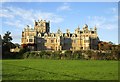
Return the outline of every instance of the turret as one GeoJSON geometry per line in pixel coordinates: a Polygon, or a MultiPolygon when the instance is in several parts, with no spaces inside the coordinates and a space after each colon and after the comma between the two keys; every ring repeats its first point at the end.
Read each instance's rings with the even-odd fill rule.
{"type": "Polygon", "coordinates": [[[81,33],[80,32],[80,28],[79,25],[77,29],[75,29],[75,34],[81,33]]]}
{"type": "Polygon", "coordinates": [[[95,32],[97,29],[96,25],[94,28],[95,32]]]}
{"type": "Polygon", "coordinates": [[[78,29],[80,32],[80,27],[78,25],[78,29]]]}
{"type": "Polygon", "coordinates": [[[35,19],[34,24],[36,27],[38,24],[35,19]]]}

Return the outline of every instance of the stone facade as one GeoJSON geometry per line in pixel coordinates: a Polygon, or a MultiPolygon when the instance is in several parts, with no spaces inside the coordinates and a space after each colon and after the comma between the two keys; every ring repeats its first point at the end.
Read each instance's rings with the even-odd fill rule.
{"type": "Polygon", "coordinates": [[[22,34],[21,45],[24,47],[28,47],[32,50],[38,51],[41,50],[85,50],[94,49],[94,50],[98,49],[98,45],[99,39],[97,33],[97,29],[95,26],[92,30],[92,28],[88,29],[88,25],[86,24],[84,25],[82,29],[81,30],[79,26],[76,28],[74,33],[70,33],[69,29],[66,30],[66,33],[62,33],[59,28],[56,33],[50,33],[50,21],[47,22],[46,20],[39,20],[34,22],[34,28],[35,29],[31,28],[28,24],[26,28],[25,27],[23,32],[22,30],[22,34]]]}

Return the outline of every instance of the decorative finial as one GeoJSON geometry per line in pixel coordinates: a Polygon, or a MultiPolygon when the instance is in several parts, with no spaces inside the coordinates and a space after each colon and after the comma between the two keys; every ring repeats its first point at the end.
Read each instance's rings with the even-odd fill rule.
{"type": "Polygon", "coordinates": [[[26,26],[29,27],[29,25],[26,26]]]}
{"type": "Polygon", "coordinates": [[[66,32],[69,33],[69,29],[66,29],[66,32]]]}
{"type": "Polygon", "coordinates": [[[95,24],[94,30],[97,30],[97,28],[95,24]]]}
{"type": "Polygon", "coordinates": [[[61,33],[60,28],[59,26],[58,29],[57,33],[61,33]]]}
{"type": "Polygon", "coordinates": [[[90,31],[92,31],[92,28],[90,28],[90,31]]]}
{"type": "Polygon", "coordinates": [[[60,27],[58,27],[58,30],[60,30],[60,27]]]}
{"type": "Polygon", "coordinates": [[[84,28],[88,28],[88,25],[86,24],[85,23],[84,28]]]}
{"type": "Polygon", "coordinates": [[[78,24],[78,30],[80,30],[80,26],[78,24]]]}

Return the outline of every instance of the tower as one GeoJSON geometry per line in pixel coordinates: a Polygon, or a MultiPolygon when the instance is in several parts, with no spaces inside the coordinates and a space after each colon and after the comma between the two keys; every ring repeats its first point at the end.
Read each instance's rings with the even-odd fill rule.
{"type": "Polygon", "coordinates": [[[50,21],[46,22],[46,20],[40,20],[36,21],[35,19],[34,26],[34,30],[38,31],[36,32],[45,33],[49,33],[50,31],[50,21]]]}

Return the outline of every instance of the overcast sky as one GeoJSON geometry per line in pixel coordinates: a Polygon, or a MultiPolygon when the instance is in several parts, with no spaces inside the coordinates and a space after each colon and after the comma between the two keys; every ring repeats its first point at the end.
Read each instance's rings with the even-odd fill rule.
{"type": "Polygon", "coordinates": [[[107,41],[111,41],[114,43],[118,43],[118,3],[116,2],[4,2],[3,4],[2,2],[2,7],[0,7],[0,20],[2,19],[1,23],[0,23],[2,27],[2,31],[0,31],[2,35],[7,31],[9,31],[12,33],[13,41],[13,42],[18,43],[22,42],[21,41],[21,35],[22,31],[26,25],[31,25],[32,29],[34,25],[34,20],[41,20],[41,19],[49,21],[50,19],[50,31],[54,33],[56,32],[58,28],[60,28],[62,32],[66,32],[66,29],[70,29],[70,33],[71,31],[73,33],[75,29],[79,26],[81,30],[83,28],[84,24],[88,24],[89,28],[94,28],[95,25],[98,29],[98,35],[100,40],[107,41]]]}

